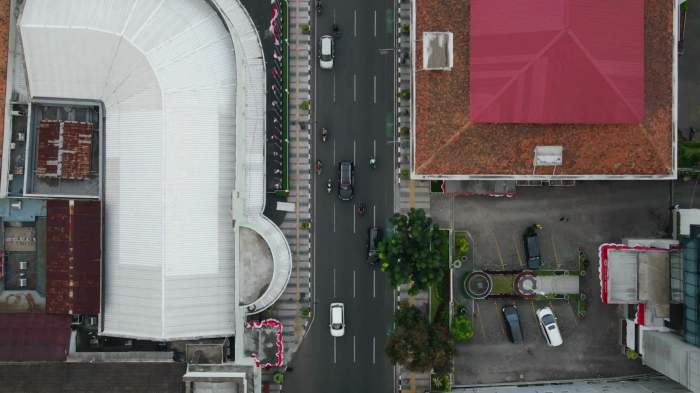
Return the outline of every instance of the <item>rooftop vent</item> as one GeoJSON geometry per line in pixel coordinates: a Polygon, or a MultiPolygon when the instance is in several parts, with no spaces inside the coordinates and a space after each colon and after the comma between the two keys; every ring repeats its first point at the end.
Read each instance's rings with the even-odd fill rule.
{"type": "Polygon", "coordinates": [[[452,69],[453,65],[453,33],[449,32],[424,32],[422,41],[423,43],[423,70],[443,70],[448,71],[452,69]]]}
{"type": "Polygon", "coordinates": [[[535,151],[534,166],[561,166],[563,162],[563,146],[536,146],[535,151]]]}

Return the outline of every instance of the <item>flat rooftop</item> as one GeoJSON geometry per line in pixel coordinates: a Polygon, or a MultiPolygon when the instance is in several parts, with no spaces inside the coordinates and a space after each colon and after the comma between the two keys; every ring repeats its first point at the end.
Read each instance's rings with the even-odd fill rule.
{"type": "MultiPolygon", "coordinates": [[[[620,123],[584,124],[543,124],[548,122],[513,123],[517,118],[509,119],[500,111],[492,118],[485,117],[480,121],[471,118],[470,53],[472,9],[479,0],[447,0],[437,3],[427,0],[415,0],[415,37],[422,37],[424,32],[453,32],[453,67],[451,71],[424,71],[421,50],[415,50],[415,127],[413,169],[415,175],[429,177],[451,176],[458,178],[501,176],[521,178],[556,175],[582,178],[611,177],[675,177],[674,152],[675,132],[673,111],[674,99],[674,1],[646,0],[643,12],[632,13],[643,17],[644,39],[643,47],[644,93],[632,107],[643,101],[643,110],[629,113],[620,123]],[[535,148],[544,146],[561,147],[562,155],[561,166],[535,166],[535,148]],[[628,123],[636,114],[642,117],[641,122],[628,123]]],[[[626,102],[635,102],[634,87],[626,102]]],[[[603,18],[604,23],[615,23],[610,18],[603,18]]],[[[561,45],[565,52],[573,45],[561,45]]],[[[595,0],[588,0],[587,5],[595,4],[595,0]]]]}

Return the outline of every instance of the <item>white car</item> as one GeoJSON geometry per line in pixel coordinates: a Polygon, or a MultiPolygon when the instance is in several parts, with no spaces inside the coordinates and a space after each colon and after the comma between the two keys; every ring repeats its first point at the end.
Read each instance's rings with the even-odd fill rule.
{"type": "Polygon", "coordinates": [[[329,35],[323,35],[320,40],[320,50],[319,54],[320,66],[323,69],[332,69],[334,60],[334,44],[333,37],[329,35]]]}
{"type": "Polygon", "coordinates": [[[556,321],[557,320],[550,307],[545,307],[536,311],[536,314],[539,322],[540,328],[548,346],[555,347],[562,345],[563,341],[561,334],[556,321]]]}
{"type": "Polygon", "coordinates": [[[330,303],[330,332],[333,337],[342,337],[345,332],[344,303],[330,303]]]}

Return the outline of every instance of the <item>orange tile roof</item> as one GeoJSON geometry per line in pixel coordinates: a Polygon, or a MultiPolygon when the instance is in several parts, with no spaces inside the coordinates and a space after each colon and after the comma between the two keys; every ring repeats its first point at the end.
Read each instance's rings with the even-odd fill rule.
{"type": "MultiPolygon", "coordinates": [[[[10,12],[10,0],[0,0],[0,113],[4,120],[6,89],[7,73],[7,69],[9,58],[8,54],[9,40],[10,12]]],[[[1,157],[4,128],[4,122],[0,121],[0,157],[1,157]]]]}
{"type": "MultiPolygon", "coordinates": [[[[646,0],[645,6],[645,119],[640,124],[594,125],[478,124],[469,119],[469,0],[416,0],[416,36],[421,37],[423,31],[449,31],[454,33],[454,68],[450,71],[421,71],[422,51],[416,51],[415,96],[415,171],[419,175],[533,175],[534,148],[539,145],[562,145],[564,150],[563,166],[557,167],[556,175],[673,175],[673,146],[672,91],[674,38],[673,31],[673,2],[665,0],[646,0]]],[[[552,167],[539,167],[537,174],[552,174],[552,167]]]]}

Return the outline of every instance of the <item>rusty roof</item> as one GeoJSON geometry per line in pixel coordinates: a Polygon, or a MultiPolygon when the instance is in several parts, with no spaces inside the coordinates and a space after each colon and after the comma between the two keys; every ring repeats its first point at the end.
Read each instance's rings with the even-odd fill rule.
{"type": "MultiPolygon", "coordinates": [[[[0,63],[0,114],[2,114],[2,118],[4,118],[6,92],[7,72],[7,68],[9,59],[8,52],[9,44],[10,10],[10,0],[0,0],[0,59],[4,59],[0,63]]],[[[3,124],[0,124],[0,158],[2,154],[2,145],[4,129],[3,124]]]]}
{"type": "Polygon", "coordinates": [[[48,200],[47,208],[47,312],[62,314],[98,314],[100,309],[100,256],[101,210],[99,202],[87,201],[48,200]]]}
{"type": "Polygon", "coordinates": [[[29,313],[21,314],[0,314],[0,361],[65,361],[68,351],[71,317],[67,315],[54,315],[29,313]]]}
{"type": "Polygon", "coordinates": [[[547,175],[552,173],[552,167],[539,167],[533,172],[534,147],[544,145],[562,145],[564,153],[563,165],[557,168],[556,175],[584,176],[605,175],[653,175],[672,176],[674,172],[673,131],[673,59],[674,47],[673,20],[674,2],[664,0],[646,0],[645,5],[645,53],[644,57],[645,113],[643,121],[638,124],[477,124],[469,116],[469,38],[470,0],[446,0],[439,2],[427,0],[416,0],[415,33],[418,38],[426,31],[448,31],[454,33],[454,68],[450,71],[421,71],[422,51],[415,52],[417,71],[415,77],[415,141],[414,168],[417,175],[501,175],[510,176],[547,175]]]}

